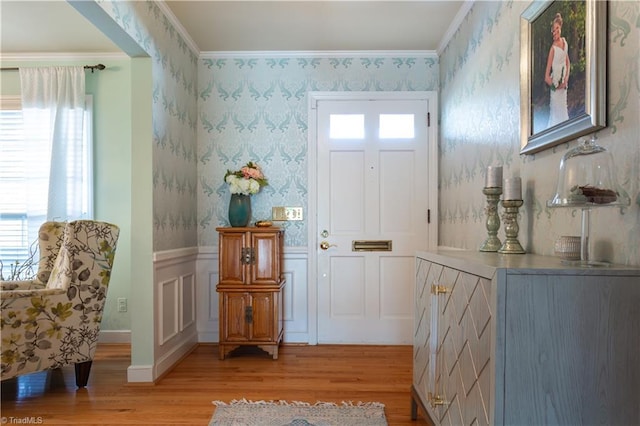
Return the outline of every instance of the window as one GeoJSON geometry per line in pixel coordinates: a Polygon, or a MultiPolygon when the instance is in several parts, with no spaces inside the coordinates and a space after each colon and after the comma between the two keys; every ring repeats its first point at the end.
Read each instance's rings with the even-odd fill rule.
{"type": "Polygon", "coordinates": [[[364,139],[365,134],[364,127],[364,115],[360,114],[330,114],[330,139],[364,139]]]}
{"type": "Polygon", "coordinates": [[[405,139],[411,139],[415,137],[414,114],[381,114],[380,117],[379,135],[380,139],[388,139],[392,138],[405,139]]]}
{"type": "MultiPolygon", "coordinates": [[[[29,180],[39,168],[32,165],[39,163],[37,152],[27,152],[23,142],[23,125],[20,97],[1,97],[0,102],[0,260],[3,264],[2,273],[6,278],[10,273],[11,267],[17,263],[22,264],[37,248],[37,230],[46,219],[48,186],[47,179],[30,187],[30,191],[33,196],[27,199],[27,188],[29,180]],[[40,210],[42,215],[29,215],[28,210],[34,210],[33,204],[28,208],[28,203],[33,203],[34,199],[41,205],[35,207],[35,210],[40,210]]],[[[83,142],[85,155],[80,159],[67,159],[67,161],[81,161],[86,165],[85,174],[82,178],[82,189],[83,217],[93,217],[92,163],[92,97],[88,95],[86,101],[83,142]]],[[[68,218],[58,218],[63,221],[68,218]]]]}
{"type": "MultiPolygon", "coordinates": [[[[414,114],[379,114],[379,122],[378,137],[381,139],[413,139],[415,136],[415,118],[414,114]]],[[[330,114],[330,124],[329,137],[332,139],[365,139],[365,118],[364,114],[330,114]]]]}

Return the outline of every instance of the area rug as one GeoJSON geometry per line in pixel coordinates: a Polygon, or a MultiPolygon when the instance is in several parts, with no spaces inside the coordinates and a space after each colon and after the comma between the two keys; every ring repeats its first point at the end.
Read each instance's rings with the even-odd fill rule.
{"type": "Polygon", "coordinates": [[[384,412],[384,404],[373,402],[343,402],[339,404],[327,402],[318,402],[314,404],[296,401],[291,402],[283,401],[251,401],[244,399],[240,400],[234,400],[227,404],[221,401],[212,401],[217,407],[208,426],[364,426],[386,426],[387,422],[384,412]]]}

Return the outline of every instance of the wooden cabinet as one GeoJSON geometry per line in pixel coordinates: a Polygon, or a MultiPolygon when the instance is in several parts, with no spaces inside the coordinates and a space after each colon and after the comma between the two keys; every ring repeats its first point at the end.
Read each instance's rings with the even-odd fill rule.
{"type": "Polygon", "coordinates": [[[283,295],[284,279],[282,274],[284,231],[276,227],[260,228],[246,227],[234,227],[230,228],[217,228],[219,235],[219,282],[218,282],[220,326],[219,349],[220,359],[224,359],[229,352],[242,345],[255,345],[270,353],[275,360],[278,356],[278,347],[283,335],[283,295]]]}
{"type": "Polygon", "coordinates": [[[558,258],[533,255],[511,255],[449,250],[441,250],[435,253],[419,252],[416,261],[412,418],[417,418],[418,408],[437,425],[478,424],[482,425],[531,424],[640,424],[640,332],[640,269],[632,267],[581,268],[564,265],[558,258]]]}

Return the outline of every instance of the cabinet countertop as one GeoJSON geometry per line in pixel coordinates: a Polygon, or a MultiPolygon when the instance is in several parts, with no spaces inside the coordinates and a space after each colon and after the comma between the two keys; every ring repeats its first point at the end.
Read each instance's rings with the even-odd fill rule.
{"type": "Polygon", "coordinates": [[[219,231],[232,232],[252,232],[271,231],[269,232],[278,231],[284,231],[284,228],[277,226],[249,226],[247,227],[217,227],[215,231],[221,232],[219,231]]]}
{"type": "Polygon", "coordinates": [[[508,274],[527,274],[535,272],[535,274],[572,275],[601,275],[638,276],[638,285],[640,285],[640,267],[611,264],[604,266],[591,267],[577,266],[565,263],[558,257],[529,254],[504,254],[489,252],[484,252],[441,247],[433,251],[416,251],[416,256],[439,264],[445,264],[451,267],[481,276],[489,278],[493,277],[498,269],[509,269],[508,274]]]}

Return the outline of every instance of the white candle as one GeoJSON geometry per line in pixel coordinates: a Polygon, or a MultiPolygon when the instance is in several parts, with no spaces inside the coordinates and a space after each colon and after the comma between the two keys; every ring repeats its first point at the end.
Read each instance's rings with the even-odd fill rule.
{"type": "Polygon", "coordinates": [[[485,187],[489,188],[496,187],[502,187],[502,166],[488,166],[487,171],[485,182],[485,187]]]}
{"type": "Polygon", "coordinates": [[[505,179],[504,195],[503,200],[522,200],[521,183],[521,177],[514,177],[505,179]]]}

